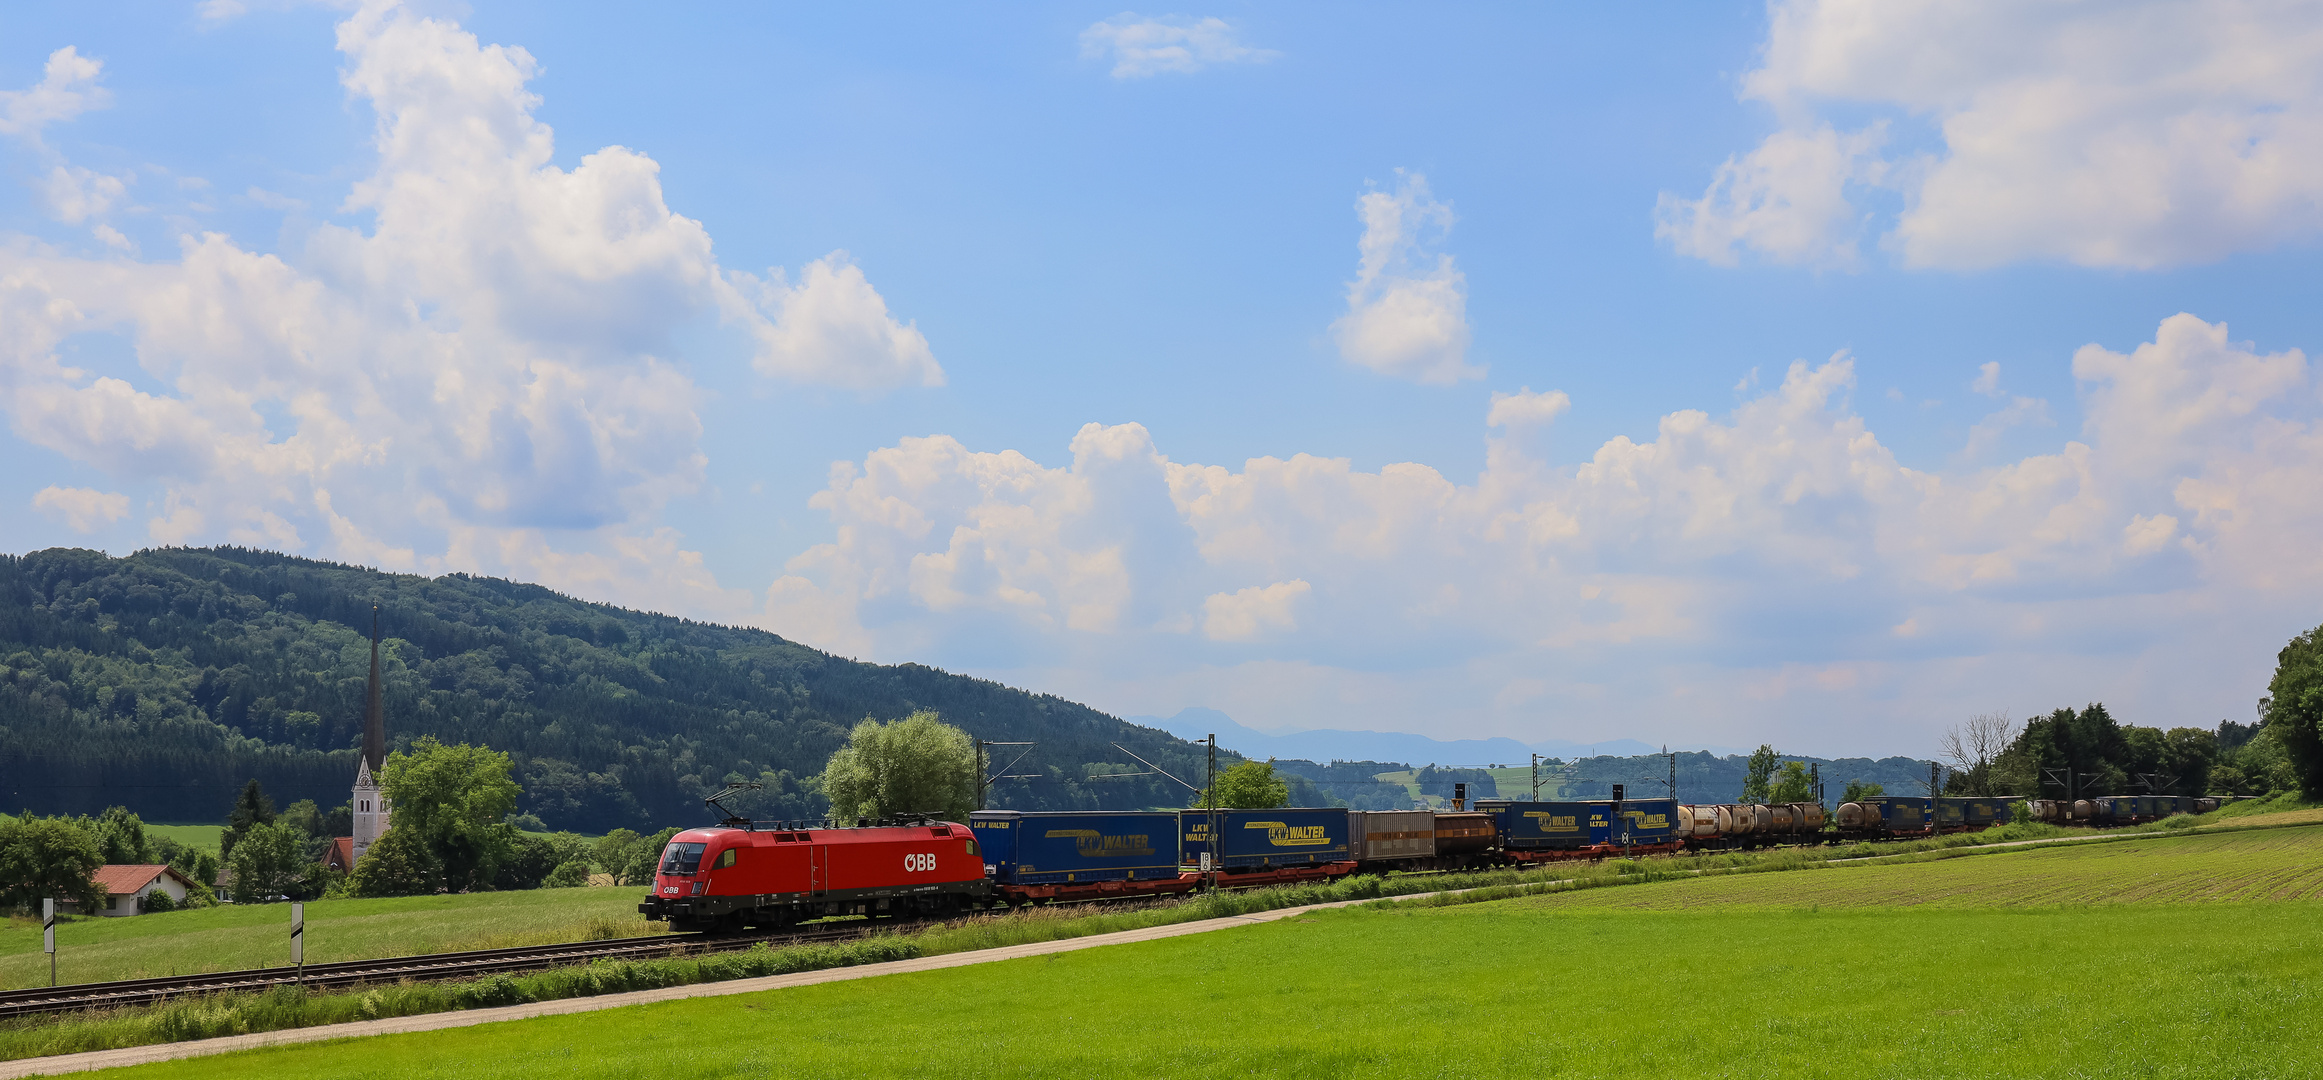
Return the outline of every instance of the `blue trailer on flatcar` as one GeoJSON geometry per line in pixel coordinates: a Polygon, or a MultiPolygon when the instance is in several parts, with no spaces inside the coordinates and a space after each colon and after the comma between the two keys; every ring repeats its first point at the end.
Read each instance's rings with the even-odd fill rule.
{"type": "Polygon", "coordinates": [[[1476,809],[1493,817],[1503,850],[1511,853],[1569,851],[1628,846],[1659,846],[1677,842],[1677,803],[1669,799],[1624,801],[1617,819],[1611,800],[1536,802],[1505,800],[1480,800],[1476,809]]]}
{"type": "Polygon", "coordinates": [[[1612,802],[1597,803],[1598,811],[1591,816],[1591,838],[1597,843],[1628,847],[1666,845],[1679,839],[1676,829],[1677,804],[1674,799],[1628,800],[1620,804],[1617,816],[1612,802]]]}
{"type": "Polygon", "coordinates": [[[1032,812],[1007,810],[974,811],[969,822],[984,852],[995,882],[1009,884],[1046,884],[1178,877],[1181,861],[1175,812],[1099,811],[1032,812]]]}
{"type": "Polygon", "coordinates": [[[1009,904],[1144,894],[1178,893],[1192,890],[1197,882],[1180,874],[1179,822],[1175,812],[1099,811],[995,811],[972,812],[970,825],[982,851],[995,892],[1009,904]]]}
{"type": "Polygon", "coordinates": [[[1974,831],[2008,823],[2012,816],[2010,800],[2004,797],[1941,797],[1935,800],[1936,825],[1941,832],[1974,831]]]}
{"type": "Polygon", "coordinates": [[[1350,846],[1348,812],[1343,808],[1283,808],[1275,809],[1189,809],[1177,812],[1182,866],[1198,866],[1204,853],[1213,853],[1214,868],[1229,871],[1352,863],[1357,858],[1350,846]],[[1223,842],[1214,849],[1210,832],[1214,819],[1223,842]]]}
{"type": "Polygon", "coordinates": [[[1932,832],[1936,820],[1935,799],[1926,797],[1876,796],[1860,800],[1861,805],[1878,815],[1877,831],[1892,835],[1905,835],[1932,832]]]}

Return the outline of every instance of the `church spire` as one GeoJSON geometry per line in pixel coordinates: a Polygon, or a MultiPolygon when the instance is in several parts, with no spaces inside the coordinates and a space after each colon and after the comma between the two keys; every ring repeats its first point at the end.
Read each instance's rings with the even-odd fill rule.
{"type": "Polygon", "coordinates": [[[383,766],[386,752],[385,745],[384,720],[379,653],[379,608],[374,604],[369,680],[367,689],[362,750],[362,764],[375,775],[383,766]]]}

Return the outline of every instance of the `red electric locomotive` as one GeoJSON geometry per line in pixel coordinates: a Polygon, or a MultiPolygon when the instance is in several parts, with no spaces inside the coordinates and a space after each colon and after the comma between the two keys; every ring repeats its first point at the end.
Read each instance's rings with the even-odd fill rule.
{"type": "Polygon", "coordinates": [[[746,926],[777,927],[828,915],[939,916],[965,910],[990,898],[991,892],[980,850],[968,826],[940,821],[852,828],[762,829],[738,818],[725,825],[679,832],[665,847],[649,898],[638,909],[649,920],[667,919],[675,930],[738,930],[746,926]]]}

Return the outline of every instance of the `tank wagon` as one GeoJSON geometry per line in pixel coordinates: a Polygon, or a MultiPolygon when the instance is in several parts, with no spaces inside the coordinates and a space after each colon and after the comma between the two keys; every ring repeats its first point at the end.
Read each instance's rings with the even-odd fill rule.
{"type": "Polygon", "coordinates": [[[977,842],[966,825],[928,820],[909,824],[886,824],[854,828],[759,829],[749,822],[679,832],[666,844],[648,897],[637,909],[650,921],[668,920],[674,930],[738,930],[746,926],[777,927],[827,915],[924,916],[959,912],[987,900],[993,892],[977,842]]]}
{"type": "Polygon", "coordinates": [[[1680,833],[1690,850],[1740,850],[1774,845],[1820,841],[1827,817],[1821,804],[1812,803],[1740,804],[1692,804],[1679,806],[1680,833]]]}

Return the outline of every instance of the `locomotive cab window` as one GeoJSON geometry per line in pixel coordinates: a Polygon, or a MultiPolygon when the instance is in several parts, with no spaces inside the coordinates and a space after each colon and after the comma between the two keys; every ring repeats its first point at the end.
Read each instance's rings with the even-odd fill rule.
{"type": "Polygon", "coordinates": [[[717,869],[732,867],[736,864],[740,848],[729,848],[720,854],[715,861],[712,868],[717,869]]]}
{"type": "Polygon", "coordinates": [[[697,873],[706,844],[700,843],[671,843],[667,847],[658,873],[665,875],[683,876],[697,873]]]}
{"type": "Polygon", "coordinates": [[[965,842],[965,853],[969,856],[975,856],[979,854],[978,844],[972,839],[965,842]]]}

